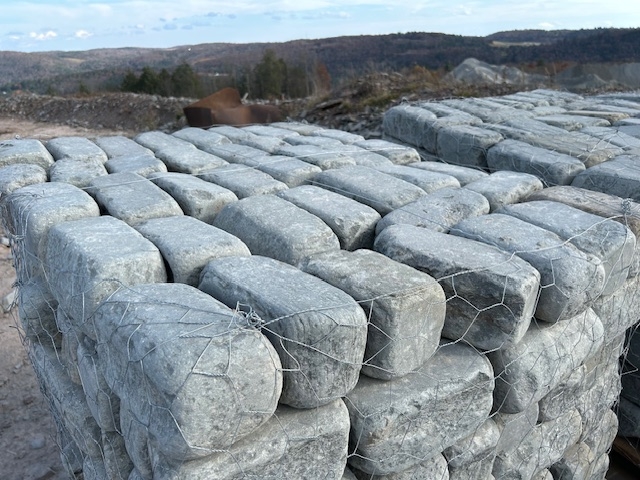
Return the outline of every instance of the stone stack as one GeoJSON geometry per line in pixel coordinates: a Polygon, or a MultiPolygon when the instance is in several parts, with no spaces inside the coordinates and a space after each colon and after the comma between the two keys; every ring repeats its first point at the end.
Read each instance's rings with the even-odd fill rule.
{"type": "MultiPolygon", "coordinates": [[[[58,427],[58,442],[68,475],[88,479],[401,479],[483,479],[604,478],[619,420],[614,412],[621,388],[619,364],[628,331],[638,322],[640,206],[595,181],[577,188],[566,181],[607,163],[632,161],[634,147],[584,142],[607,137],[600,123],[575,137],[576,114],[559,115],[560,104],[608,115],[605,101],[540,91],[487,100],[473,99],[391,109],[385,121],[389,137],[416,144],[416,148],[294,122],[241,128],[185,129],[172,135],[148,131],[135,137],[59,138],[45,144],[31,140],[6,141],[0,150],[0,208],[12,242],[18,279],[18,314],[33,364],[58,427]],[[57,162],[74,175],[51,177],[57,162]]],[[[625,376],[626,402],[635,402],[633,376],[625,376]]],[[[619,173],[630,186],[634,180],[626,165],[619,173]]]]}

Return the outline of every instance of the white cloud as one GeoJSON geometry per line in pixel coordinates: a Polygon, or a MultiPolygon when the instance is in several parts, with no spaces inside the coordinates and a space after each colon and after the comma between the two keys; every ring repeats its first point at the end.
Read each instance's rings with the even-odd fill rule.
{"type": "Polygon", "coordinates": [[[75,32],[75,37],[78,38],[84,39],[85,38],[92,37],[90,36],[94,35],[86,30],[79,30],[75,32]]]}
{"type": "Polygon", "coordinates": [[[38,41],[49,40],[56,38],[58,36],[56,32],[50,30],[43,33],[30,32],[29,36],[30,38],[38,41]]]}

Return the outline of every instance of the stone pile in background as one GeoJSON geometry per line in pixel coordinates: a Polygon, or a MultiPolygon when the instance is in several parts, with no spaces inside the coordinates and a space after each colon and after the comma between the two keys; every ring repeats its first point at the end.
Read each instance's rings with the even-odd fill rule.
{"type": "MultiPolygon", "coordinates": [[[[604,478],[619,422],[615,412],[621,388],[620,362],[627,335],[638,322],[640,217],[635,117],[640,117],[640,95],[585,98],[553,91],[536,91],[485,100],[471,99],[395,107],[385,115],[385,133],[394,143],[299,123],[141,133],[137,137],[59,138],[50,141],[16,140],[0,143],[0,207],[12,244],[18,280],[19,319],[28,341],[29,353],[56,422],[63,461],[69,474],[89,479],[373,478],[493,479],[604,478]]],[[[623,403],[637,409],[632,376],[623,376],[623,403]]]]}

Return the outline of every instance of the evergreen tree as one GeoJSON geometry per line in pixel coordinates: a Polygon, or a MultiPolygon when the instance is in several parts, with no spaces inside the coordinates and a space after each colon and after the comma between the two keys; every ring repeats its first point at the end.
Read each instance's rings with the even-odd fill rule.
{"type": "Polygon", "coordinates": [[[275,53],[272,49],[267,49],[264,54],[261,62],[254,67],[254,97],[263,98],[269,98],[278,97],[282,94],[285,83],[286,75],[286,64],[283,59],[277,58],[275,53]]]}

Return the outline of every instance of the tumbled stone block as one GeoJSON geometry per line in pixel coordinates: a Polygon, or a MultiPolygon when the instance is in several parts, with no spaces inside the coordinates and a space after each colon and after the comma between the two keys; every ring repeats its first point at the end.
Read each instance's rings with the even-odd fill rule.
{"type": "Polygon", "coordinates": [[[313,145],[285,145],[278,148],[274,153],[278,155],[283,155],[295,157],[301,160],[325,170],[356,165],[354,159],[344,154],[339,150],[334,150],[313,145]]]}
{"type": "Polygon", "coordinates": [[[97,160],[104,164],[108,158],[105,152],[94,143],[87,138],[81,137],[57,137],[46,142],[45,146],[55,160],[59,160],[65,158],[81,161],[90,160],[97,160]]]}
{"type": "Polygon", "coordinates": [[[60,305],[72,319],[76,327],[95,340],[95,331],[93,325],[86,323],[100,302],[122,286],[130,286],[142,283],[166,282],[166,272],[161,254],[154,245],[125,223],[110,216],[102,216],[60,223],[50,230],[46,254],[47,276],[52,293],[60,305]]]}
{"type": "Polygon", "coordinates": [[[45,345],[50,348],[61,348],[61,342],[60,333],[56,321],[56,316],[57,302],[50,290],[49,286],[44,278],[37,276],[29,279],[20,285],[17,294],[18,312],[18,316],[25,336],[33,341],[37,341],[45,345]]]}
{"type": "Polygon", "coordinates": [[[488,458],[490,459],[488,473],[491,473],[491,467],[496,447],[500,438],[500,431],[493,419],[489,418],[472,433],[444,450],[443,454],[446,459],[450,469],[457,469],[480,462],[488,458]]]}
{"type": "Polygon", "coordinates": [[[368,206],[334,192],[311,185],[304,185],[279,192],[277,195],[282,198],[318,217],[331,228],[338,238],[342,249],[351,251],[361,248],[371,248],[373,244],[375,228],[381,218],[377,211],[368,206]]]}
{"type": "Polygon", "coordinates": [[[584,312],[564,321],[553,324],[539,323],[531,325],[528,331],[519,343],[495,351],[488,354],[496,374],[495,408],[507,413],[516,413],[524,410],[530,405],[540,400],[563,381],[591,355],[596,352],[603,342],[603,328],[599,318],[589,309],[584,312]]]}
{"type": "Polygon", "coordinates": [[[393,225],[383,230],[377,238],[373,248],[393,259],[422,271],[434,277],[443,287],[447,300],[446,318],[442,334],[447,338],[462,339],[478,348],[490,350],[518,342],[528,329],[538,296],[540,278],[538,272],[524,261],[490,246],[473,241],[409,225],[393,225]]]}
{"type": "Polygon", "coordinates": [[[186,215],[153,219],[136,225],[136,229],[159,249],[169,268],[169,276],[173,282],[187,284],[197,288],[201,271],[208,262],[217,258],[229,256],[247,256],[252,255],[248,247],[238,238],[218,228],[186,215]]]}
{"type": "Polygon", "coordinates": [[[347,394],[356,384],[362,363],[366,343],[367,319],[361,307],[347,294],[315,277],[279,261],[254,255],[250,257],[227,257],[210,262],[203,271],[199,288],[233,308],[247,308],[261,319],[262,330],[273,343],[282,361],[284,380],[281,402],[299,408],[311,408],[328,403],[347,394]]]}
{"type": "Polygon", "coordinates": [[[15,190],[30,185],[40,183],[46,183],[48,178],[46,170],[37,165],[31,164],[17,164],[0,167],[0,198],[4,197],[15,190]]]}
{"type": "Polygon", "coordinates": [[[583,162],[576,158],[569,155],[538,147],[516,140],[507,139],[490,148],[487,153],[487,165],[492,170],[506,170],[526,173],[534,175],[541,179],[547,185],[569,185],[578,174],[586,169],[583,162]]]}
{"type": "Polygon", "coordinates": [[[520,445],[524,440],[538,424],[539,412],[539,408],[538,403],[533,403],[521,412],[511,414],[498,411],[492,414],[491,418],[495,423],[499,431],[499,439],[496,446],[496,454],[500,454],[504,452],[512,450],[516,445],[520,445]]]}
{"type": "Polygon", "coordinates": [[[228,165],[219,167],[207,172],[203,172],[198,175],[202,179],[228,189],[235,193],[238,198],[243,198],[260,195],[273,194],[288,188],[286,184],[275,179],[269,175],[263,172],[247,166],[235,164],[228,165]]]}
{"type": "Polygon", "coordinates": [[[354,145],[363,148],[381,155],[389,159],[393,164],[400,165],[404,165],[421,161],[420,156],[417,151],[413,148],[380,139],[368,139],[355,142],[354,145]]]}
{"type": "Polygon", "coordinates": [[[91,183],[88,191],[96,200],[100,206],[112,216],[132,225],[153,218],[164,217],[176,215],[183,215],[183,212],[178,204],[171,196],[144,177],[135,173],[123,172],[96,178],[91,183]]]}
{"type": "Polygon", "coordinates": [[[549,323],[569,318],[585,310],[600,294],[604,286],[604,268],[601,261],[595,257],[586,254],[554,233],[514,217],[498,213],[465,219],[450,230],[450,233],[486,243],[518,256],[540,271],[541,289],[535,314],[536,318],[549,323]]]}
{"type": "Polygon", "coordinates": [[[221,480],[244,479],[267,480],[314,478],[339,479],[343,473],[346,465],[349,424],[348,414],[343,402],[338,399],[329,404],[312,410],[302,410],[280,405],[271,419],[251,435],[236,442],[225,451],[216,453],[208,457],[180,463],[172,463],[154,453],[154,477],[178,480],[221,480]]]}
{"type": "Polygon", "coordinates": [[[107,384],[123,401],[122,408],[128,410],[145,429],[152,445],[166,457],[179,461],[207,456],[222,448],[227,448],[266,422],[275,411],[282,384],[281,366],[276,353],[265,337],[242,318],[213,298],[190,286],[178,284],[148,284],[119,289],[100,305],[95,314],[97,349],[107,384]]]}
{"type": "Polygon", "coordinates": [[[225,206],[215,219],[213,225],[237,237],[245,243],[253,254],[267,256],[294,265],[310,255],[329,250],[338,250],[340,246],[338,239],[331,229],[317,217],[285,200],[273,195],[264,195],[243,199],[225,206]]]}
{"type": "Polygon", "coordinates": [[[444,480],[450,480],[455,477],[450,477],[450,470],[445,459],[442,454],[438,453],[414,466],[402,471],[388,474],[373,474],[363,472],[354,468],[355,475],[352,477],[343,477],[343,480],[349,480],[352,478],[355,480],[404,480],[421,479],[444,480]]]}
{"type": "Polygon", "coordinates": [[[620,288],[624,283],[628,275],[632,262],[636,246],[636,239],[632,232],[622,224],[583,211],[561,203],[549,201],[532,201],[514,205],[509,205],[500,209],[499,213],[505,213],[555,233],[563,239],[568,241],[582,251],[595,256],[600,259],[604,268],[605,282],[601,295],[610,295],[620,288]]]}
{"type": "Polygon", "coordinates": [[[408,182],[363,166],[354,166],[324,171],[313,178],[310,183],[341,194],[373,208],[382,215],[386,214],[427,194],[424,190],[408,182]]]}
{"type": "Polygon", "coordinates": [[[167,148],[176,147],[196,150],[196,147],[190,142],[160,131],[150,131],[138,134],[132,139],[137,143],[155,152],[155,151],[167,148]]]}
{"type": "Polygon", "coordinates": [[[121,135],[112,136],[97,137],[92,141],[101,148],[106,154],[109,159],[125,156],[136,155],[149,155],[153,156],[153,151],[143,146],[131,139],[121,135]]]}
{"type": "Polygon", "coordinates": [[[583,391],[587,369],[586,365],[581,365],[576,369],[570,373],[568,377],[562,381],[538,402],[539,408],[539,421],[548,421],[553,420],[570,410],[576,408],[580,395],[583,391]]]}
{"type": "Polygon", "coordinates": [[[423,161],[420,162],[409,164],[410,167],[444,174],[452,176],[457,179],[461,186],[464,186],[469,183],[487,176],[489,175],[481,169],[466,167],[444,163],[437,161],[423,161]]]}
{"type": "Polygon", "coordinates": [[[595,454],[597,456],[604,454],[609,452],[618,432],[618,418],[612,409],[607,409],[597,423],[595,421],[593,427],[589,432],[583,432],[583,440],[595,454]]]}
{"type": "Polygon", "coordinates": [[[71,158],[62,158],[54,163],[49,170],[49,177],[51,182],[62,182],[70,184],[80,188],[87,188],[95,178],[109,174],[101,160],[93,159],[79,160],[71,158]]]}
{"type": "Polygon", "coordinates": [[[439,129],[437,136],[437,154],[443,161],[457,165],[486,168],[487,166],[487,161],[486,157],[488,149],[503,139],[502,135],[496,132],[475,126],[467,125],[451,125],[439,129]]]}
{"type": "Polygon", "coordinates": [[[489,213],[490,207],[489,203],[484,196],[471,190],[460,188],[444,188],[401,207],[384,216],[376,225],[376,234],[381,232],[388,226],[398,224],[407,224],[447,233],[450,227],[466,218],[489,213]]]}
{"type": "Polygon", "coordinates": [[[487,358],[463,343],[443,345],[429,361],[413,374],[388,381],[377,380],[362,375],[355,389],[347,395],[345,402],[349,411],[351,422],[350,448],[353,453],[349,460],[350,465],[369,474],[386,475],[403,471],[426,460],[469,435],[485,422],[491,409],[493,386],[493,372],[487,358]]]}
{"type": "Polygon", "coordinates": [[[378,171],[401,179],[420,187],[428,193],[432,193],[443,188],[456,188],[461,186],[458,180],[453,176],[427,170],[412,168],[407,166],[390,164],[392,165],[384,165],[373,167],[378,171]]]}
{"type": "Polygon", "coordinates": [[[4,140],[0,141],[0,168],[15,164],[31,164],[36,165],[47,171],[54,162],[53,157],[40,141],[33,139],[18,139],[14,140],[4,140]]]}
{"type": "Polygon", "coordinates": [[[208,153],[212,154],[230,163],[236,164],[241,164],[253,167],[259,159],[264,158],[269,156],[268,152],[246,145],[232,143],[230,144],[226,144],[214,146],[207,149],[208,153]]]}
{"type": "Polygon", "coordinates": [[[554,477],[563,480],[576,480],[591,479],[592,470],[596,461],[596,457],[589,447],[584,443],[578,443],[569,448],[565,451],[562,458],[557,462],[551,465],[549,469],[554,477]]]}
{"type": "Polygon", "coordinates": [[[120,480],[128,479],[133,468],[133,464],[126,450],[124,438],[119,432],[108,432],[102,431],[102,446],[106,478],[120,480]]]}
{"type": "Polygon", "coordinates": [[[208,151],[210,147],[214,147],[232,143],[229,139],[212,131],[194,127],[186,127],[171,134],[180,139],[191,143],[201,150],[208,151]]]}
{"type": "Polygon", "coordinates": [[[483,195],[488,201],[493,211],[502,206],[519,202],[534,192],[542,189],[543,185],[538,178],[530,174],[524,173],[505,171],[498,171],[488,176],[467,184],[464,188],[474,191],[483,195]]]}
{"type": "Polygon", "coordinates": [[[275,179],[284,183],[291,188],[305,184],[309,180],[322,171],[321,168],[299,159],[282,155],[268,155],[270,156],[260,157],[255,163],[255,168],[271,176],[275,179]]]}
{"type": "Polygon", "coordinates": [[[177,201],[184,214],[207,223],[212,223],[216,216],[224,206],[239,199],[232,191],[201,179],[197,177],[183,173],[170,172],[151,175],[149,178],[153,183],[161,188],[177,201]]]}
{"type": "Polygon", "coordinates": [[[620,155],[613,159],[590,168],[575,177],[571,185],[573,186],[615,195],[622,198],[629,198],[637,202],[640,201],[640,173],[637,166],[640,162],[640,156],[634,155],[620,155]]]}
{"type": "Polygon", "coordinates": [[[358,250],[353,252],[339,251],[321,253],[308,258],[300,264],[301,269],[344,291],[361,304],[369,320],[367,341],[362,372],[374,378],[389,379],[405,375],[418,368],[433,355],[438,346],[445,316],[445,295],[440,286],[433,278],[406,265],[394,261],[385,256],[369,250],[358,250]]]}
{"type": "Polygon", "coordinates": [[[163,162],[152,155],[146,154],[141,155],[130,155],[113,158],[107,161],[104,165],[108,172],[112,174],[122,172],[132,172],[145,177],[158,172],[167,172],[167,167],[163,162]]]}
{"type": "Polygon", "coordinates": [[[201,174],[222,166],[228,165],[228,162],[216,156],[198,149],[190,145],[191,149],[183,146],[167,146],[156,150],[155,155],[158,158],[164,163],[169,171],[195,175],[201,174]]]}

